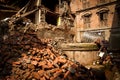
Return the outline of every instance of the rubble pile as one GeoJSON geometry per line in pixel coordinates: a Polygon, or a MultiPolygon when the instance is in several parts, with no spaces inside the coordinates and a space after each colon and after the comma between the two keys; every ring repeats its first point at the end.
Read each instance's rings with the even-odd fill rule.
{"type": "Polygon", "coordinates": [[[13,35],[7,35],[7,38],[4,39],[0,39],[0,60],[0,80],[94,80],[91,72],[83,66],[76,62],[69,59],[68,58],[68,57],[59,53],[52,45],[52,40],[48,39],[38,39],[35,32],[33,30],[29,30],[25,32],[27,33],[16,31],[15,31],[13,35]]]}

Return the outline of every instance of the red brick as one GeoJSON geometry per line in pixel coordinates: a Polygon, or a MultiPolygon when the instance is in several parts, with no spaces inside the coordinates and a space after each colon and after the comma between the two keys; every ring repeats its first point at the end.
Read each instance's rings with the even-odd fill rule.
{"type": "Polygon", "coordinates": [[[38,66],[46,65],[46,61],[42,61],[38,63],[38,66]]]}
{"type": "Polygon", "coordinates": [[[46,79],[50,79],[50,76],[46,74],[44,74],[44,75],[46,79]]]}
{"type": "Polygon", "coordinates": [[[49,65],[43,65],[42,68],[45,69],[50,69],[55,68],[51,65],[53,64],[49,65]]]}
{"type": "Polygon", "coordinates": [[[40,79],[39,73],[37,72],[32,72],[32,76],[36,79],[40,79]]]}
{"type": "Polygon", "coordinates": [[[62,58],[59,58],[58,62],[59,61],[61,63],[66,63],[67,60],[62,58]]]}
{"type": "Polygon", "coordinates": [[[12,66],[16,66],[21,64],[21,62],[19,61],[15,62],[12,62],[12,66]]]}
{"type": "Polygon", "coordinates": [[[38,49],[36,49],[36,52],[40,52],[40,50],[38,49]]]}
{"type": "Polygon", "coordinates": [[[40,78],[40,80],[46,80],[45,77],[41,77],[43,78],[40,78]]]}
{"type": "Polygon", "coordinates": [[[61,66],[63,67],[60,67],[64,69],[68,67],[68,63],[67,63],[61,66]]]}
{"type": "Polygon", "coordinates": [[[60,77],[51,77],[50,80],[63,80],[65,79],[61,79],[60,77]]]}
{"type": "Polygon", "coordinates": [[[36,51],[32,51],[33,56],[35,53],[36,55],[36,51]]]}
{"type": "Polygon", "coordinates": [[[56,71],[56,73],[54,73],[54,76],[55,78],[62,74],[62,70],[58,70],[60,71],[56,71]]]}
{"type": "Polygon", "coordinates": [[[47,65],[49,66],[53,66],[53,64],[49,61],[47,59],[47,65]]]}
{"type": "Polygon", "coordinates": [[[48,54],[52,53],[50,49],[47,48],[46,50],[48,54]]]}
{"type": "Polygon", "coordinates": [[[30,45],[26,45],[25,48],[26,49],[30,49],[30,45]]]}
{"type": "Polygon", "coordinates": [[[33,60],[40,61],[40,58],[36,57],[32,57],[33,60]]]}
{"type": "Polygon", "coordinates": [[[30,55],[29,58],[30,59],[31,59],[35,56],[30,55]]]}
{"type": "Polygon", "coordinates": [[[38,48],[33,48],[34,51],[38,50],[36,49],[38,48]]]}
{"type": "Polygon", "coordinates": [[[58,63],[59,59],[58,60],[57,56],[53,62],[54,64],[58,63]]]}
{"type": "Polygon", "coordinates": [[[56,71],[61,70],[59,68],[55,68],[50,70],[51,73],[55,73],[56,71]]]}
{"type": "Polygon", "coordinates": [[[43,76],[45,71],[43,70],[39,70],[38,72],[39,76],[43,76]]]}
{"type": "Polygon", "coordinates": [[[36,61],[31,61],[31,64],[36,65],[39,63],[36,61]]]}
{"type": "Polygon", "coordinates": [[[65,80],[70,73],[70,71],[68,71],[64,74],[64,78],[65,80]]]}
{"type": "Polygon", "coordinates": [[[50,80],[55,80],[55,78],[54,77],[50,77],[50,80]]]}
{"type": "Polygon", "coordinates": [[[23,76],[24,79],[26,79],[30,76],[30,72],[26,72],[23,76]]]}
{"type": "Polygon", "coordinates": [[[28,64],[28,68],[34,70],[35,68],[36,67],[32,64],[28,64]]]}
{"type": "Polygon", "coordinates": [[[51,53],[50,57],[52,60],[56,57],[52,54],[51,53]]]}
{"type": "Polygon", "coordinates": [[[27,57],[26,53],[22,53],[21,56],[26,58],[27,57]]]}

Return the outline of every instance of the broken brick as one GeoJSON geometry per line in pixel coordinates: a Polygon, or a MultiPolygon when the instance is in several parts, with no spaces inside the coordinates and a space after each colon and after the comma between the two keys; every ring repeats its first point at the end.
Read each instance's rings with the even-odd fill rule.
{"type": "Polygon", "coordinates": [[[54,73],[54,76],[55,78],[62,74],[63,71],[61,70],[57,71],[54,73]]]}
{"type": "Polygon", "coordinates": [[[32,64],[28,64],[28,68],[34,70],[35,68],[36,67],[32,64]]]}
{"type": "Polygon", "coordinates": [[[39,70],[38,73],[40,77],[43,76],[45,71],[43,70],[39,70]]]}
{"type": "MultiPolygon", "coordinates": [[[[83,77],[87,80],[86,78],[86,74],[89,78],[92,75],[88,74],[90,72],[86,72],[86,68],[82,68],[79,66],[77,66],[81,64],[76,64],[76,63],[70,60],[66,57],[65,59],[62,55],[63,54],[59,54],[59,51],[58,51],[54,48],[50,42],[52,42],[48,39],[42,39],[42,40],[38,38],[36,32],[35,34],[34,30],[29,30],[25,33],[24,33],[17,31],[16,33],[16,31],[11,35],[10,35],[8,40],[7,38],[4,42],[3,40],[2,43],[0,46],[2,50],[0,50],[0,59],[2,59],[0,63],[3,66],[1,67],[0,65],[0,71],[3,72],[7,73],[8,70],[10,72],[9,68],[11,69],[11,73],[9,73],[8,78],[4,80],[9,80],[9,78],[13,76],[15,78],[12,80],[22,80],[20,79],[26,80],[30,80],[34,79],[39,80],[69,80],[73,79],[76,80],[80,79],[81,75],[77,74],[76,73],[80,72],[80,68],[81,69],[84,69],[82,71],[84,71],[82,75],[84,75],[81,77],[83,77]],[[74,73],[77,75],[72,76],[68,75],[71,73],[74,73]],[[10,49],[10,52],[6,52],[9,51],[10,49]],[[46,45],[49,44],[51,45],[46,45]],[[84,76],[85,74],[85,78],[84,76]],[[4,64],[6,65],[3,65],[4,64]]],[[[1,76],[5,77],[4,74],[1,76]]]]}
{"type": "Polygon", "coordinates": [[[22,63],[19,61],[15,62],[12,62],[12,65],[16,66],[14,65],[20,65],[22,63]]]}
{"type": "Polygon", "coordinates": [[[36,61],[31,61],[31,64],[36,65],[39,63],[36,61]]]}
{"type": "Polygon", "coordinates": [[[39,73],[37,72],[32,72],[33,78],[38,79],[40,79],[39,73]]]}

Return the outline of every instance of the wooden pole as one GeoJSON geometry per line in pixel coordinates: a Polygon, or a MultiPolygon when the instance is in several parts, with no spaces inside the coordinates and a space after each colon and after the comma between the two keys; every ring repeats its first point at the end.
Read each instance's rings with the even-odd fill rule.
{"type": "Polygon", "coordinates": [[[40,8],[37,12],[36,10],[35,17],[35,23],[38,24],[41,22],[41,12],[40,8]]]}
{"type": "MultiPolygon", "coordinates": [[[[41,22],[41,10],[40,8],[37,12],[36,10],[35,17],[35,23],[38,24],[41,22]]],[[[42,6],[41,5],[41,0],[37,0],[36,3],[36,7],[42,6]]]]}

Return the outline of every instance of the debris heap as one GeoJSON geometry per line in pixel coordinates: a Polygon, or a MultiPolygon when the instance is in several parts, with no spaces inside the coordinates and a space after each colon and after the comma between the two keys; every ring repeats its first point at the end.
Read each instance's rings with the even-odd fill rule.
{"type": "Polygon", "coordinates": [[[79,63],[72,60],[68,59],[68,57],[64,55],[59,53],[59,51],[54,48],[52,44],[53,42],[52,40],[48,39],[39,39],[36,35],[35,31],[30,29],[25,32],[17,31],[13,32],[15,33],[11,35],[4,35],[5,38],[0,37],[1,38],[0,45],[0,80],[94,80],[91,72],[83,66],[79,64],[79,63]]]}

